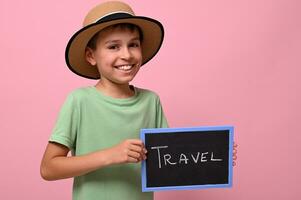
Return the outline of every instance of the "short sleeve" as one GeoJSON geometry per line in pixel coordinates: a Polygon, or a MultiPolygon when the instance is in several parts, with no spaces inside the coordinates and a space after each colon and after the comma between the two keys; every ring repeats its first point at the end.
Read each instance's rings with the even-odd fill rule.
{"type": "Polygon", "coordinates": [[[63,145],[67,147],[71,150],[74,150],[77,132],[78,122],[78,109],[74,98],[71,93],[65,101],[60,111],[55,125],[49,140],[51,142],[55,142],[63,145]]]}
{"type": "Polygon", "coordinates": [[[168,125],[168,123],[165,116],[161,103],[159,96],[157,99],[157,118],[156,125],[157,123],[157,128],[166,128],[170,127],[168,125]]]}

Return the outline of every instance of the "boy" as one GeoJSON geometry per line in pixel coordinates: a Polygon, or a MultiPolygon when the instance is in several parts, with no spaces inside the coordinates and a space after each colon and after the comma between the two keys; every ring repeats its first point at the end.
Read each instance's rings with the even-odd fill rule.
{"type": "Polygon", "coordinates": [[[77,89],[69,95],[62,108],[46,149],[41,165],[41,176],[47,180],[53,180],[74,177],[73,194],[73,199],[87,200],[100,199],[116,199],[142,200],[153,199],[153,193],[141,193],[140,172],[140,167],[138,163],[146,158],[146,150],[141,140],[137,139],[141,128],[159,128],[168,126],[158,96],[150,91],[134,87],[128,83],[134,79],[141,66],[150,60],[158,51],[162,43],[164,32],[161,23],[151,18],[135,16],[132,10],[127,4],[115,1],[101,4],[92,9],[87,15],[84,21],[84,27],[75,33],[70,40],[66,49],[66,62],[71,71],[86,78],[99,79],[98,83],[94,86],[77,89]],[[70,150],[73,156],[66,156],[70,150]]]}

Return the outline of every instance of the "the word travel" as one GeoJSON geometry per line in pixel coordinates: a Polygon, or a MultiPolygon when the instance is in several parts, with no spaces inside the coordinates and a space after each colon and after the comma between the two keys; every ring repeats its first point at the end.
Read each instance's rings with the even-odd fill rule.
{"type": "Polygon", "coordinates": [[[157,151],[158,164],[158,168],[162,168],[162,164],[164,168],[164,166],[177,165],[181,165],[181,164],[185,165],[189,164],[189,162],[199,163],[214,162],[222,162],[223,160],[224,159],[214,157],[214,152],[200,152],[192,153],[186,154],[188,153],[182,153],[178,156],[175,156],[168,153],[162,153],[161,149],[166,149],[169,147],[167,146],[154,146],[150,148],[157,151]],[[162,160],[163,158],[163,163],[161,162],[162,160]]]}

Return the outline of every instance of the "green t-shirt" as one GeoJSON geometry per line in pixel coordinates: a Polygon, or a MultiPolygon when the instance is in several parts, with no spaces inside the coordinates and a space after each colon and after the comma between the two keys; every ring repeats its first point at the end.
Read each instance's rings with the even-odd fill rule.
{"type": "MultiPolygon", "coordinates": [[[[71,150],[73,155],[83,155],[95,151],[111,147],[126,139],[135,138],[139,138],[140,128],[155,128],[168,127],[160,102],[159,97],[154,93],[146,89],[135,88],[135,95],[129,98],[122,99],[118,99],[106,96],[99,91],[93,86],[75,90],[69,95],[61,109],[54,129],[49,141],[59,143],[65,145],[71,150]]],[[[124,164],[120,165],[116,165],[100,169],[82,176],[74,177],[73,192],[73,200],[149,200],[153,199],[153,192],[145,193],[141,192],[141,164],[124,164]]]]}

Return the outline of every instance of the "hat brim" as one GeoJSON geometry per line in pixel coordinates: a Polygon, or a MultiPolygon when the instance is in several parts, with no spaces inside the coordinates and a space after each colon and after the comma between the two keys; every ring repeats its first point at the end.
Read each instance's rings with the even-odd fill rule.
{"type": "Polygon", "coordinates": [[[154,57],[160,48],[162,44],[164,36],[164,30],[162,24],[156,20],[149,18],[141,16],[131,16],[126,18],[110,20],[105,22],[91,24],[81,29],[74,34],[69,41],[66,48],[65,54],[65,58],[67,65],[71,71],[80,76],[91,79],[99,79],[100,75],[96,66],[92,66],[86,61],[85,54],[85,50],[87,45],[89,41],[96,33],[105,28],[112,25],[122,23],[128,23],[136,25],[141,29],[143,36],[143,40],[141,45],[142,49],[142,66],[154,57]]]}

